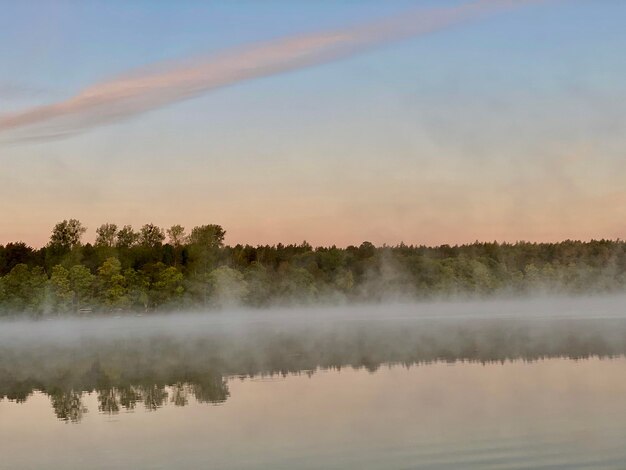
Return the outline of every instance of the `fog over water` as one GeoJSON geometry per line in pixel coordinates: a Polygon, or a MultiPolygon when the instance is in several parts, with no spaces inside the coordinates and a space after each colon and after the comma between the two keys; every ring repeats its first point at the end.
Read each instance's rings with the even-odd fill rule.
{"type": "Polygon", "coordinates": [[[600,297],[363,305],[130,316],[1,321],[0,331],[0,454],[10,468],[281,468],[477,468],[590,468],[621,468],[624,461],[626,370],[626,295],[600,297]]]}
{"type": "Polygon", "coordinates": [[[224,401],[228,395],[226,377],[286,374],[323,369],[364,368],[373,371],[385,364],[416,365],[435,362],[497,362],[518,360],[533,361],[548,358],[612,358],[626,355],[626,296],[599,297],[427,303],[405,303],[288,309],[223,311],[218,313],[177,313],[156,315],[50,319],[38,321],[3,321],[0,325],[0,397],[23,401],[36,390],[51,394],[121,389],[139,384],[163,387],[184,383],[200,383],[209,378],[211,392],[219,391],[210,401],[224,401]]]}
{"type": "Polygon", "coordinates": [[[576,321],[626,320],[626,295],[607,295],[591,297],[553,297],[482,301],[392,302],[377,304],[356,304],[339,307],[317,306],[295,308],[249,309],[235,309],[207,312],[176,312],[164,314],[134,314],[110,316],[62,317],[39,320],[0,320],[0,345],[38,348],[46,344],[66,345],[87,340],[144,339],[156,336],[179,340],[218,334],[242,334],[260,329],[289,332],[305,328],[312,332],[339,329],[350,330],[364,325],[373,330],[382,325],[387,326],[412,324],[416,326],[432,325],[438,322],[451,326],[481,324],[491,321],[506,326],[507,322],[534,324],[538,327],[560,320],[569,323],[576,321]]]}

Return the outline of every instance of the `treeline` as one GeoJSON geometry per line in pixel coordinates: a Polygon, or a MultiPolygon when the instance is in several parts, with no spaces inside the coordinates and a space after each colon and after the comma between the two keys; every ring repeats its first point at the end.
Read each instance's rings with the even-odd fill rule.
{"type": "Polygon", "coordinates": [[[37,250],[20,242],[0,246],[0,313],[4,315],[26,314],[36,316],[73,312],[104,311],[148,311],[174,309],[203,309],[239,305],[260,307],[277,304],[304,304],[316,302],[375,301],[394,299],[430,299],[459,296],[522,295],[532,293],[583,293],[620,292],[626,290],[626,243],[620,240],[568,241],[557,243],[476,243],[458,246],[443,245],[436,247],[404,245],[377,247],[368,242],[346,248],[330,247],[313,247],[307,243],[269,246],[224,245],[225,232],[218,224],[194,227],[188,234],[182,226],[176,225],[166,230],[148,223],[137,232],[131,226],[101,225],[94,244],[80,242],[86,230],[79,221],[70,218],[54,226],[48,245],[37,250]]]}

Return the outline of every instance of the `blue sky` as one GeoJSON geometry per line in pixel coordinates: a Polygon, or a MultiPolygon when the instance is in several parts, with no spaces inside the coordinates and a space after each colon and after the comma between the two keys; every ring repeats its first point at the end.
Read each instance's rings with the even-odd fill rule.
{"type": "MultiPolygon", "coordinates": [[[[340,61],[238,84],[67,139],[0,146],[0,243],[19,238],[36,245],[44,243],[52,224],[64,218],[79,217],[93,230],[102,222],[181,224],[221,223],[227,229],[229,242],[269,243],[308,240],[314,243],[354,244],[366,239],[379,243],[455,243],[481,239],[498,240],[626,237],[626,196],[621,183],[626,180],[626,81],[626,2],[615,0],[554,0],[514,9],[435,33],[389,45],[340,61]]],[[[438,8],[465,3],[461,1],[290,1],[170,2],[165,1],[97,2],[0,2],[0,112],[10,112],[71,97],[91,85],[159,61],[206,55],[229,47],[281,37],[344,27],[418,8],[438,8]]]]}

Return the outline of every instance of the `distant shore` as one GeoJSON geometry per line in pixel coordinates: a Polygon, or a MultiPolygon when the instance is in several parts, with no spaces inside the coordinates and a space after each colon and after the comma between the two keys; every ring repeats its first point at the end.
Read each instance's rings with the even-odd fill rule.
{"type": "Polygon", "coordinates": [[[62,314],[94,314],[149,313],[157,311],[222,309],[237,306],[259,308],[277,305],[287,306],[325,304],[366,303],[464,298],[495,298],[507,296],[578,295],[626,292],[626,243],[620,240],[566,241],[555,243],[475,243],[456,246],[443,245],[434,247],[410,245],[376,246],[368,242],[346,247],[313,247],[308,243],[266,246],[241,245],[229,246],[224,244],[225,231],[221,226],[212,224],[196,227],[188,234],[182,226],[176,225],[166,230],[148,223],[138,230],[105,223],[96,230],[98,236],[94,244],[80,242],[86,230],[79,221],[70,218],[53,227],[49,245],[36,249],[19,242],[0,245],[0,316],[46,317],[62,314]]]}

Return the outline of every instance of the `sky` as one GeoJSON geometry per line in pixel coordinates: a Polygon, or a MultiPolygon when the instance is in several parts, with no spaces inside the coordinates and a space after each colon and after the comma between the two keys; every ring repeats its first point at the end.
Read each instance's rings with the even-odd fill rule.
{"type": "MultiPolygon", "coordinates": [[[[14,140],[0,138],[0,244],[20,240],[37,247],[46,243],[55,222],[76,217],[89,228],[84,240],[94,240],[96,227],[103,223],[192,227],[215,222],[227,229],[226,243],[274,244],[280,242],[346,246],[367,240],[377,244],[452,244],[482,241],[541,241],[626,237],[626,59],[626,2],[619,0],[545,0],[509,8],[425,34],[379,45],[339,59],[238,82],[54,138],[14,140]]],[[[69,99],[95,86],[163,64],[192,62],[278,40],[352,28],[396,17],[407,18],[469,3],[465,0],[391,0],[139,1],[0,1],[0,118],[69,99]]]]}

